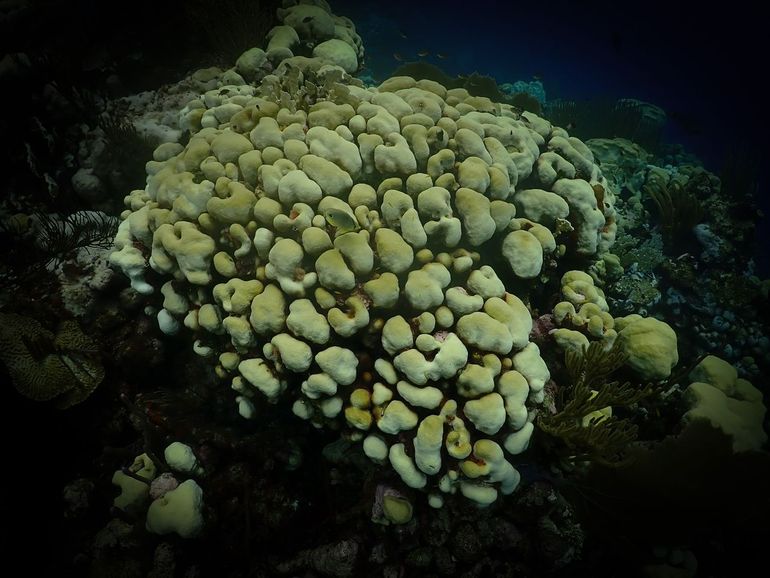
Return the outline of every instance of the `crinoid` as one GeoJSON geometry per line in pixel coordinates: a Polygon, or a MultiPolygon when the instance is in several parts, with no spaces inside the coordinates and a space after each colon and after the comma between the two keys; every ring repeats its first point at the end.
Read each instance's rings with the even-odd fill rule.
{"type": "Polygon", "coordinates": [[[694,192],[694,187],[689,186],[691,181],[684,185],[676,181],[672,180],[665,184],[659,179],[648,179],[643,188],[644,193],[654,201],[657,212],[665,245],[680,252],[683,245],[689,242],[693,236],[693,228],[703,221],[704,214],[703,206],[694,192]]]}

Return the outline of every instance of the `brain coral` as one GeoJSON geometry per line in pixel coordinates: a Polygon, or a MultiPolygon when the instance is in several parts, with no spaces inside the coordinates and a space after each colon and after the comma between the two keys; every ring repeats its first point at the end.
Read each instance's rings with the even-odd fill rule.
{"type": "Polygon", "coordinates": [[[35,319],[11,313],[0,313],[0,361],[6,366],[14,386],[24,396],[37,401],[53,401],[58,408],[65,409],[82,402],[94,391],[104,378],[104,369],[99,358],[98,347],[95,341],[83,333],[78,324],[70,319],[61,322],[55,334],[45,328],[35,319]]]}
{"type": "Polygon", "coordinates": [[[398,76],[368,89],[336,67],[303,57],[290,57],[258,85],[231,85],[207,92],[181,111],[181,124],[191,131],[187,145],[161,145],[147,166],[147,186],[128,195],[112,261],[129,276],[135,290],[149,295],[160,289],[163,303],[157,314],[161,329],[172,334],[186,327],[193,335],[195,352],[212,358],[219,374],[230,381],[243,417],[255,415],[255,397],[291,404],[294,413],[320,427],[341,423],[372,460],[391,464],[407,486],[432,492],[431,504],[441,504],[441,494],[458,492],[482,505],[514,490],[520,477],[509,459],[526,448],[533,429],[531,408],[542,401],[549,372],[536,345],[528,340],[532,325],[526,292],[553,261],[566,253],[590,256],[606,251],[614,239],[613,197],[587,146],[536,115],[430,81],[398,76]]]}

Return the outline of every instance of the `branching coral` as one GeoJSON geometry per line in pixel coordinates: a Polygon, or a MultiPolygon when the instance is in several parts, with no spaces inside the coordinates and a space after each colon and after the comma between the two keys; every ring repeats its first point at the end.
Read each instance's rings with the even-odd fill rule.
{"type": "Polygon", "coordinates": [[[600,342],[593,342],[582,353],[569,350],[565,353],[566,368],[572,385],[561,390],[563,399],[561,410],[554,414],[540,414],[536,422],[541,430],[550,435],[557,452],[563,454],[572,464],[587,461],[609,466],[624,463],[624,449],[637,438],[638,428],[628,420],[612,415],[612,407],[629,407],[655,392],[651,384],[639,389],[629,382],[607,381],[609,377],[625,363],[627,355],[616,345],[605,352],[600,342]]]}

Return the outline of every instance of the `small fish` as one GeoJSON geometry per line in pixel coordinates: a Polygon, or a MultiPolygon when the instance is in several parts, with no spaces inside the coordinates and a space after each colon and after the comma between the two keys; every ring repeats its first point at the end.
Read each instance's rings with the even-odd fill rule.
{"type": "Polygon", "coordinates": [[[401,62],[403,61],[403,57],[398,53],[393,53],[393,57],[396,61],[401,62]]]}
{"type": "Polygon", "coordinates": [[[407,39],[408,37],[405,33],[401,32],[399,32],[399,36],[404,39],[407,39]]]}
{"type": "Polygon", "coordinates": [[[569,131],[575,129],[577,125],[575,120],[571,121],[566,125],[565,129],[569,131]]]}
{"type": "Polygon", "coordinates": [[[427,51],[419,51],[417,54],[418,56],[422,58],[428,56],[429,54],[429,52],[427,51]]]}
{"type": "Polygon", "coordinates": [[[447,56],[441,53],[436,53],[436,57],[440,59],[445,59],[446,57],[447,56]]]}
{"type": "Polygon", "coordinates": [[[302,19],[303,24],[304,23],[307,23],[311,21],[313,18],[313,16],[306,16],[306,17],[302,19]]]}
{"type": "Polygon", "coordinates": [[[338,235],[358,230],[360,228],[356,219],[348,212],[338,209],[329,209],[324,212],[324,217],[328,223],[335,228],[338,235]]]}
{"type": "Polygon", "coordinates": [[[542,76],[537,74],[535,75],[533,75],[532,78],[535,81],[540,81],[542,80],[542,76]]]}

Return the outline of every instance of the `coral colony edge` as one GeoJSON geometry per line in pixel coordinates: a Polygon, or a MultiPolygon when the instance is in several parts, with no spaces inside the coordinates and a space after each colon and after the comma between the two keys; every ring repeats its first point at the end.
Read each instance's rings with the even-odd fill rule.
{"type": "MultiPolygon", "coordinates": [[[[399,62],[395,73],[375,79],[365,67],[366,48],[354,22],[323,0],[269,5],[243,1],[227,3],[245,27],[246,45],[215,43],[217,63],[120,97],[60,83],[45,83],[51,110],[74,111],[54,134],[37,118],[42,141],[26,140],[24,161],[45,193],[25,194],[11,184],[0,208],[0,229],[8,248],[0,269],[0,360],[7,380],[5,406],[41,421],[18,426],[28,439],[17,460],[40,473],[39,455],[65,447],[48,480],[36,482],[51,521],[40,533],[46,575],[119,576],[722,576],[749,565],[769,512],[765,375],[770,368],[767,295],[770,283],[755,274],[750,248],[757,219],[754,183],[738,158],[717,176],[682,149],[660,143],[665,111],[632,98],[617,102],[584,134],[594,111],[547,99],[540,79],[502,84],[481,75],[450,77],[433,64],[399,62]]],[[[35,522],[10,505],[8,542],[24,549],[35,522]]],[[[1,67],[3,75],[35,82],[32,72],[44,64],[19,53],[1,67]]],[[[206,4],[191,2],[189,22],[206,22],[206,4]]]]}

